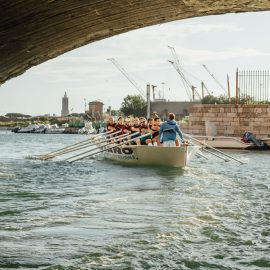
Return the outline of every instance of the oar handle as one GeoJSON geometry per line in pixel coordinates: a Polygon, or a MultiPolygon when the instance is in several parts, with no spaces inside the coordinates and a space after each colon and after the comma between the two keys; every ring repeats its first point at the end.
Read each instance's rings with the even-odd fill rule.
{"type": "MultiPolygon", "coordinates": [[[[92,149],[78,154],[74,156],[70,157],[64,160],[66,161],[70,160],[76,157],[80,156],[84,154],[86,154],[95,150],[99,149],[101,146],[104,147],[110,144],[111,144],[110,140],[108,140],[108,143],[101,145],[92,149]]],[[[129,134],[125,134],[125,136],[121,135],[117,137],[121,137],[121,139],[125,139],[127,137],[131,135],[129,134]]],[[[111,139],[120,139],[116,137],[114,138],[111,139]]],[[[128,141],[124,142],[125,143],[128,141]]]]}
{"type": "Polygon", "coordinates": [[[45,158],[49,157],[48,159],[50,159],[50,155],[51,156],[63,151],[72,149],[77,147],[77,145],[87,144],[93,141],[98,137],[102,137],[100,136],[111,134],[109,135],[116,134],[117,134],[121,132],[122,131],[115,131],[117,132],[109,131],[107,132],[98,134],[91,137],[87,139],[76,143],[69,146],[64,147],[57,150],[55,150],[46,154],[45,154],[38,156],[42,159],[46,159],[45,158]]]}

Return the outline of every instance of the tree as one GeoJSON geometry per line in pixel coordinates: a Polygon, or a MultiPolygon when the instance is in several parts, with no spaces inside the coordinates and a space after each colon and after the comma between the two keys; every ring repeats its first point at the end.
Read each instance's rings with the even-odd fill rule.
{"type": "Polygon", "coordinates": [[[125,97],[121,105],[120,111],[125,115],[128,116],[128,115],[141,116],[146,116],[147,110],[147,102],[139,95],[127,95],[129,96],[125,97]]]}
{"type": "Polygon", "coordinates": [[[111,110],[111,116],[117,116],[121,115],[121,114],[120,110],[111,110]]]}
{"type": "Polygon", "coordinates": [[[4,116],[11,118],[31,118],[31,116],[29,115],[27,115],[19,113],[8,113],[4,116]]]}

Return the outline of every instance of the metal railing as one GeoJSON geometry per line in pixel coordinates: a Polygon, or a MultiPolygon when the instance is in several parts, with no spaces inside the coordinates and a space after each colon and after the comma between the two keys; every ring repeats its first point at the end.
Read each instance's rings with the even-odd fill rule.
{"type": "Polygon", "coordinates": [[[242,104],[270,104],[270,74],[269,70],[242,70],[236,72],[236,86],[238,91],[236,91],[236,96],[237,103],[242,104]]]}

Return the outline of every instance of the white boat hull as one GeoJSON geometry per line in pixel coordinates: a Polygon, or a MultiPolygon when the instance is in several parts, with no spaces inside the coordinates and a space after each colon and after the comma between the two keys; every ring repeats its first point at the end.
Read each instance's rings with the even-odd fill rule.
{"type": "Polygon", "coordinates": [[[233,137],[217,136],[213,137],[201,136],[191,136],[193,137],[197,140],[201,141],[203,143],[210,145],[210,146],[215,148],[230,149],[250,149],[256,147],[256,145],[252,143],[246,143],[241,140],[241,138],[233,137]]]}
{"type": "Polygon", "coordinates": [[[46,132],[48,134],[63,134],[65,131],[65,129],[64,129],[58,128],[60,129],[47,129],[46,132]]]}
{"type": "Polygon", "coordinates": [[[263,138],[259,140],[263,142],[266,144],[266,145],[270,147],[270,138],[263,138]]]}
{"type": "Polygon", "coordinates": [[[149,146],[137,145],[135,146],[119,146],[104,152],[104,157],[111,160],[126,164],[139,165],[158,166],[181,167],[185,167],[194,154],[197,152],[200,147],[196,146],[188,146],[184,145],[180,147],[165,147],[149,146]]]}

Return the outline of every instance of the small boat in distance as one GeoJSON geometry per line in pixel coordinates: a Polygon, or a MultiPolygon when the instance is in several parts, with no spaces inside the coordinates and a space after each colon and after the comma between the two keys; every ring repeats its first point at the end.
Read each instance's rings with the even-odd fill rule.
{"type": "Polygon", "coordinates": [[[63,134],[65,131],[65,127],[62,127],[64,128],[58,126],[57,124],[52,124],[54,125],[48,125],[47,130],[46,128],[46,133],[49,134],[63,134]]]}
{"type": "Polygon", "coordinates": [[[14,128],[12,131],[12,132],[17,133],[34,133],[35,131],[39,126],[35,124],[31,124],[25,127],[19,128],[14,128]]]}

